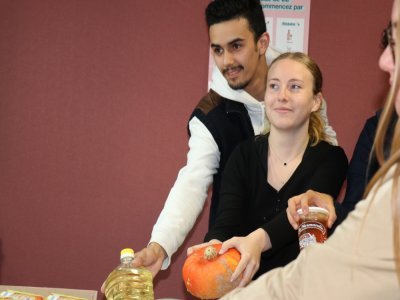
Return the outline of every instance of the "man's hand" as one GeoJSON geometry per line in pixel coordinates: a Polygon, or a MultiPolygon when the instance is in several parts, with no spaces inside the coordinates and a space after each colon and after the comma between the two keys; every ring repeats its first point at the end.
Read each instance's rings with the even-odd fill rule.
{"type": "Polygon", "coordinates": [[[162,266],[163,261],[168,256],[164,249],[161,245],[155,242],[151,242],[148,246],[135,254],[135,258],[133,262],[133,267],[140,267],[142,266],[148,269],[152,274],[154,278],[160,270],[162,266]]]}
{"type": "Polygon", "coordinates": [[[290,223],[296,231],[298,228],[299,216],[297,210],[301,208],[306,215],[309,211],[308,208],[310,206],[314,206],[321,207],[327,209],[329,213],[328,222],[328,227],[331,228],[337,217],[336,215],[333,198],[329,195],[309,190],[307,192],[293,197],[288,200],[287,216],[290,223]]]}
{"type": "MultiPolygon", "coordinates": [[[[160,270],[163,262],[167,255],[165,251],[159,243],[151,242],[148,246],[140,251],[135,253],[135,258],[132,264],[135,267],[140,267],[142,266],[148,269],[152,274],[154,278],[160,270]]],[[[105,289],[105,283],[103,283],[101,288],[101,292],[104,293],[105,289]]]]}

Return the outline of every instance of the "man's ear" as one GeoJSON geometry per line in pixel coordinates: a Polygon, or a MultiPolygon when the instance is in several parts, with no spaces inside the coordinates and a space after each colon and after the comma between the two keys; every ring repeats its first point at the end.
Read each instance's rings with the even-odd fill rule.
{"type": "Polygon", "coordinates": [[[319,110],[322,104],[323,98],[323,96],[321,92],[317,93],[317,94],[313,96],[314,102],[312,109],[312,112],[315,112],[319,110]]]}
{"type": "Polygon", "coordinates": [[[269,45],[270,39],[269,34],[266,32],[264,32],[259,38],[257,44],[258,50],[260,55],[265,55],[266,52],[269,45]]]}

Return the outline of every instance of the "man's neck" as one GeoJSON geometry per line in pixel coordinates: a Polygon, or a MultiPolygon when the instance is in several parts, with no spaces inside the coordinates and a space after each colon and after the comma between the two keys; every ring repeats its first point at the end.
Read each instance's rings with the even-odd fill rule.
{"type": "Polygon", "coordinates": [[[268,67],[265,59],[260,59],[260,63],[256,73],[252,81],[245,89],[246,92],[252,96],[257,100],[262,103],[264,100],[265,93],[266,89],[266,83],[267,79],[268,67]]]}

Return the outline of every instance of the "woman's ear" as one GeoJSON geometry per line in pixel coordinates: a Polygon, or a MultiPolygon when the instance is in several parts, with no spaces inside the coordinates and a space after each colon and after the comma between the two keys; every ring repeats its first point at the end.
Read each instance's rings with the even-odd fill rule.
{"type": "Polygon", "coordinates": [[[322,104],[323,98],[323,96],[321,92],[317,93],[317,94],[313,96],[313,101],[314,103],[313,102],[312,112],[315,112],[319,110],[322,104]]]}
{"type": "Polygon", "coordinates": [[[269,45],[270,39],[269,34],[266,32],[264,32],[259,38],[257,44],[258,50],[260,55],[265,55],[266,52],[269,45]]]}

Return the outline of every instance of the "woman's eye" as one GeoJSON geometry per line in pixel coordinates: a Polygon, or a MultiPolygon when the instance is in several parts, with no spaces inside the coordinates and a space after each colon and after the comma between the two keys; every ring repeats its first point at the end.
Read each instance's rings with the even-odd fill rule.
{"type": "Polygon", "coordinates": [[[270,83],[269,86],[270,89],[274,90],[278,89],[278,85],[274,83],[270,83]]]}
{"type": "Polygon", "coordinates": [[[293,90],[297,90],[301,89],[301,86],[297,84],[293,84],[289,87],[293,90]]]}

